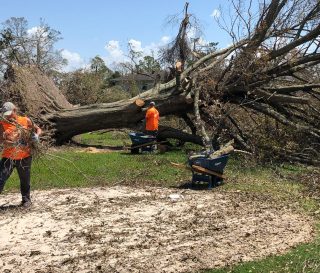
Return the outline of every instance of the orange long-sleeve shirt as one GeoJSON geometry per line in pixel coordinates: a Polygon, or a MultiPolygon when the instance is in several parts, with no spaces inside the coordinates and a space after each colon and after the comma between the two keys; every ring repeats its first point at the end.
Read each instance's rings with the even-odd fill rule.
{"type": "Polygon", "coordinates": [[[146,118],[146,130],[151,131],[158,130],[159,118],[159,113],[155,107],[153,107],[155,106],[151,107],[147,110],[145,118],[146,118]]]}
{"type": "Polygon", "coordinates": [[[28,145],[23,145],[17,141],[22,139],[22,131],[23,129],[26,133],[29,129],[31,132],[32,126],[30,121],[27,117],[17,116],[15,121],[11,123],[4,121],[0,121],[0,126],[3,126],[4,136],[4,140],[9,140],[16,144],[8,145],[4,145],[4,148],[2,153],[2,157],[17,160],[23,159],[24,158],[30,156],[30,146],[28,145]]]}

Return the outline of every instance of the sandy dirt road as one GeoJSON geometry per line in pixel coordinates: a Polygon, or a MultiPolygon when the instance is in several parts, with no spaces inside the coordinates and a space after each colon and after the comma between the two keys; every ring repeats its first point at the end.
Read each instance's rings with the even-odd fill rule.
{"type": "Polygon", "coordinates": [[[33,207],[27,210],[10,206],[17,204],[20,197],[18,193],[0,195],[0,272],[48,273],[53,272],[75,272],[79,273],[98,272],[194,272],[200,269],[217,267],[260,258],[273,254],[283,253],[293,246],[311,240],[313,233],[312,220],[266,198],[247,193],[234,192],[200,191],[149,187],[137,188],[116,186],[105,188],[75,189],[40,191],[33,191],[33,207]]]}

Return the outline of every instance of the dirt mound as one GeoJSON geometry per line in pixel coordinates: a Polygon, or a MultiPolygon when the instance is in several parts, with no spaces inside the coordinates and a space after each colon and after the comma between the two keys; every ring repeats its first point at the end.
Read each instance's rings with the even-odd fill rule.
{"type": "MultiPolygon", "coordinates": [[[[0,211],[0,251],[1,259],[0,264],[1,272],[69,272],[193,272],[199,269],[217,267],[264,257],[271,254],[279,254],[300,243],[311,240],[313,232],[311,220],[267,199],[238,192],[230,193],[220,193],[213,191],[200,191],[154,188],[139,189],[119,186],[119,187],[72,190],[60,190],[33,192],[34,205],[30,210],[10,209],[0,211]]],[[[8,203],[12,205],[13,200],[17,200],[18,194],[1,195],[1,203],[8,203]]]]}

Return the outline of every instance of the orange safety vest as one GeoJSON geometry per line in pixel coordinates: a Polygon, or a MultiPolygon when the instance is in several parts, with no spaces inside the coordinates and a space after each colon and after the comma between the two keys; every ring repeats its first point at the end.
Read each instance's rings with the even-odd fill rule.
{"type": "Polygon", "coordinates": [[[27,141],[22,139],[21,132],[24,131],[22,134],[25,135],[24,133],[28,133],[27,131],[31,129],[28,123],[28,117],[17,116],[15,121],[12,122],[0,121],[0,125],[2,125],[6,139],[11,140],[14,142],[12,145],[5,145],[2,154],[2,158],[9,158],[15,160],[19,160],[27,157],[31,155],[31,150],[29,145],[27,141]]]}
{"type": "Polygon", "coordinates": [[[156,109],[155,107],[152,107],[147,110],[145,118],[146,118],[146,130],[151,131],[158,130],[159,117],[159,113],[156,109]]]}

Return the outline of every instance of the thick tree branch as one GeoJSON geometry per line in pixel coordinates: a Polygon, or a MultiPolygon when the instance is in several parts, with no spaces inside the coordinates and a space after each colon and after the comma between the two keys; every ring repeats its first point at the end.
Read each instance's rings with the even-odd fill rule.
{"type": "Polygon", "coordinates": [[[258,98],[262,98],[266,101],[270,101],[272,103],[284,103],[288,104],[292,103],[297,104],[307,104],[309,103],[309,99],[307,98],[290,96],[286,95],[281,95],[277,94],[277,90],[272,93],[267,92],[261,89],[256,89],[252,92],[257,95],[258,98]]]}

